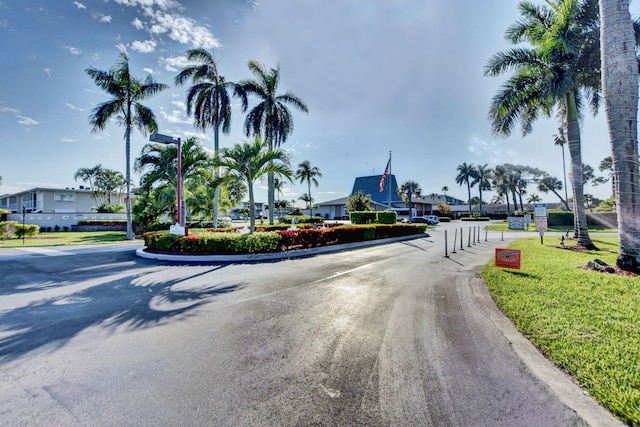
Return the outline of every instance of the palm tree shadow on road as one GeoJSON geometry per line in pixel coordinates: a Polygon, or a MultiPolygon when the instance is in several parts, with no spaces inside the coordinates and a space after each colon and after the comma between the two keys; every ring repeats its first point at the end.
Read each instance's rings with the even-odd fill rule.
{"type": "MultiPolygon", "coordinates": [[[[165,280],[161,277],[168,266],[162,266],[150,272],[134,268],[128,269],[126,274],[100,269],[78,280],[60,280],[65,283],[56,289],[55,295],[33,300],[25,305],[0,311],[0,363],[10,361],[35,350],[51,351],[59,348],[84,331],[92,327],[97,327],[113,330],[123,327],[132,330],[161,326],[170,322],[181,321],[193,315],[196,308],[213,301],[216,297],[244,288],[244,283],[202,283],[207,274],[225,266],[215,266],[176,278],[165,280]],[[198,285],[187,283],[194,279],[199,279],[198,285]],[[92,286],[91,279],[99,283],[92,286]]],[[[40,287],[34,286],[34,294],[41,291],[40,287]]],[[[135,261],[141,268],[147,263],[135,261]]]]}

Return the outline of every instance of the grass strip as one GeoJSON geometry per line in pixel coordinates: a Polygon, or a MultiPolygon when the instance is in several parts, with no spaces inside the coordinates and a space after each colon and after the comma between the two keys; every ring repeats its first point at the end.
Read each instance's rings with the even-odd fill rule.
{"type": "MultiPolygon", "coordinates": [[[[76,245],[95,244],[114,243],[118,242],[121,243],[128,242],[126,239],[126,232],[114,231],[69,232],[44,232],[32,237],[25,237],[24,242],[24,246],[53,246],[76,245]]],[[[23,247],[23,242],[22,238],[15,238],[11,239],[0,240],[0,248],[23,247]]]]}
{"type": "Polygon", "coordinates": [[[640,278],[623,276],[578,268],[598,258],[614,266],[617,256],[617,236],[598,237],[594,242],[600,251],[577,252],[541,244],[538,238],[521,239],[509,247],[522,250],[521,270],[498,269],[492,262],[485,266],[481,273],[493,298],[506,315],[513,320],[517,328],[557,365],[571,374],[592,396],[612,413],[631,425],[640,425],[640,278]]]}

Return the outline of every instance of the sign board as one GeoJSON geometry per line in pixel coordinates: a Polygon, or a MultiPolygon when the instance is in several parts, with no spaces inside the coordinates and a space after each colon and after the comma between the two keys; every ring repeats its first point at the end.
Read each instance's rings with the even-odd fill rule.
{"type": "Polygon", "coordinates": [[[521,251],[519,250],[495,248],[495,263],[496,267],[515,269],[520,269],[521,251]]]}
{"type": "Polygon", "coordinates": [[[535,216],[536,218],[541,217],[547,217],[546,204],[534,204],[534,210],[535,216]]]}
{"type": "Polygon", "coordinates": [[[539,231],[546,231],[548,228],[548,220],[546,216],[542,217],[535,216],[537,217],[535,218],[536,224],[536,230],[539,231]]]}
{"type": "Polygon", "coordinates": [[[170,234],[174,235],[185,236],[185,227],[178,224],[173,224],[175,225],[171,225],[169,230],[170,232],[170,234]]]}
{"type": "Polygon", "coordinates": [[[508,220],[508,228],[512,230],[523,230],[525,229],[525,225],[524,218],[522,217],[509,217],[508,220]]]}

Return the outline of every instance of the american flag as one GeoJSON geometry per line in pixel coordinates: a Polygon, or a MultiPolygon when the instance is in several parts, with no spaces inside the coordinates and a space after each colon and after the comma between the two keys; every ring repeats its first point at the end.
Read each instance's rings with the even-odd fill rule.
{"type": "Polygon", "coordinates": [[[381,193],[384,189],[385,180],[389,174],[390,164],[391,159],[390,158],[388,162],[379,184],[379,190],[381,193]]]}

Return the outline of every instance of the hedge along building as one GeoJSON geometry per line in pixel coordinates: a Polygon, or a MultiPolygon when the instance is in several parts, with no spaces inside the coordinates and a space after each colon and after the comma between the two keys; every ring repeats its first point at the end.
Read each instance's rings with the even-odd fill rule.
{"type": "MultiPolygon", "coordinates": [[[[41,228],[48,227],[54,230],[57,225],[60,230],[69,230],[81,220],[126,220],[126,213],[98,213],[94,210],[96,203],[91,189],[81,186],[77,189],[73,188],[49,188],[39,187],[12,194],[7,194],[0,196],[0,209],[8,209],[7,220],[21,222],[23,221],[23,206],[25,223],[37,225],[41,228]]],[[[113,192],[111,196],[112,201],[123,204],[123,194],[113,192]]]]}

